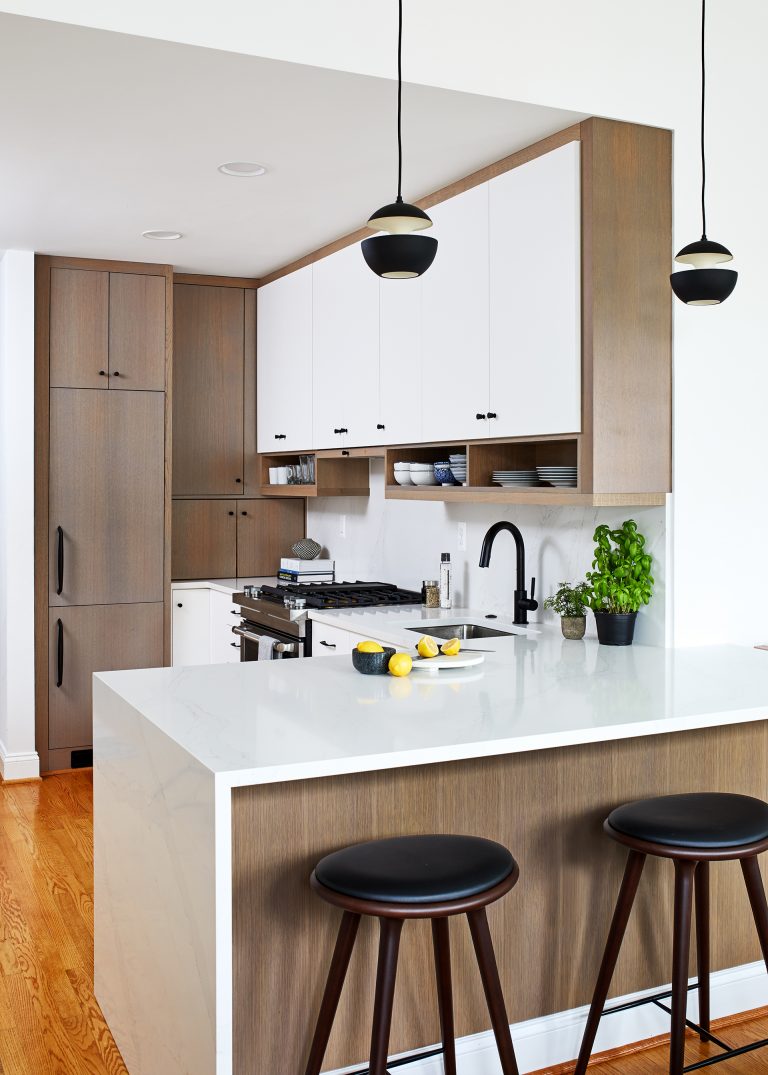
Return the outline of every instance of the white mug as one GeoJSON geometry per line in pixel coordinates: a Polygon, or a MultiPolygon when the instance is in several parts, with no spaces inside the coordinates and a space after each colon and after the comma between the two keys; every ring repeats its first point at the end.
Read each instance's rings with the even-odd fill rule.
{"type": "Polygon", "coordinates": [[[275,467],[269,467],[269,484],[278,484],[278,474],[279,468],[275,467]]]}
{"type": "Polygon", "coordinates": [[[289,470],[289,466],[284,466],[276,468],[277,472],[277,484],[284,485],[288,485],[289,470]]]}

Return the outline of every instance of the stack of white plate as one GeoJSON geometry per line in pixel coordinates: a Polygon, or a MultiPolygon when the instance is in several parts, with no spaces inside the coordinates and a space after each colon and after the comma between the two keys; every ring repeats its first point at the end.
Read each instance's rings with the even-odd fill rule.
{"type": "Polygon", "coordinates": [[[541,481],[558,488],[575,488],[577,485],[577,466],[537,466],[536,470],[541,481]]]}
{"type": "Polygon", "coordinates": [[[464,452],[463,454],[457,454],[449,455],[450,470],[455,480],[460,484],[464,484],[467,479],[467,456],[464,452]]]}
{"type": "Polygon", "coordinates": [[[525,470],[501,470],[492,472],[492,482],[508,488],[517,487],[534,486],[538,485],[538,475],[536,469],[527,469],[525,470]]]}

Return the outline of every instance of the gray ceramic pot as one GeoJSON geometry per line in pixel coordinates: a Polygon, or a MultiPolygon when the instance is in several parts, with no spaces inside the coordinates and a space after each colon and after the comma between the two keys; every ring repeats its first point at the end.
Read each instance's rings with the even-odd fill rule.
{"type": "Polygon", "coordinates": [[[567,639],[575,640],[579,640],[583,638],[586,630],[586,615],[580,616],[565,616],[561,617],[561,627],[563,636],[567,639]]]}

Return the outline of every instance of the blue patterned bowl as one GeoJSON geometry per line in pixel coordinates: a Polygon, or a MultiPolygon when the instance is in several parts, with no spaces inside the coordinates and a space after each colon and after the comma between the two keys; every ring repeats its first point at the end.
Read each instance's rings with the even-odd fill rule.
{"type": "Polygon", "coordinates": [[[436,481],[440,484],[443,485],[453,484],[453,477],[448,461],[436,462],[434,465],[434,473],[436,481]]]}

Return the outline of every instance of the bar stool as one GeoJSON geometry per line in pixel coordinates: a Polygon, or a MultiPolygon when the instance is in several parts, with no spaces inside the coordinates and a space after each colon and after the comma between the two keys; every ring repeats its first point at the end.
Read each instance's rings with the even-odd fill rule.
{"type": "Polygon", "coordinates": [[[321,898],[344,910],[307,1065],[305,1075],[319,1075],[362,914],[379,918],[380,936],[369,1066],[369,1075],[387,1075],[387,1059],[400,937],[405,919],[431,919],[442,1047],[412,1057],[413,1061],[442,1053],[445,1075],[456,1075],[448,917],[466,913],[504,1075],[519,1075],[485,908],[508,892],[516,884],[520,869],[508,850],[497,842],[478,837],[451,835],[422,835],[390,838],[354,845],[330,854],[318,863],[309,882],[321,898]]]}
{"type": "Polygon", "coordinates": [[[604,831],[613,839],[631,848],[597,981],[574,1075],[585,1075],[601,1016],[651,1002],[671,1014],[669,1075],[678,1075],[701,1065],[684,1066],[685,1026],[696,1031],[702,1041],[711,1041],[724,1051],[708,1060],[708,1065],[768,1045],[768,1039],[735,1050],[710,1033],[709,882],[709,862],[739,859],[764,959],[768,969],[768,908],[757,856],[768,848],[768,803],[748,796],[723,793],[695,793],[663,796],[626,804],[614,810],[604,823],[604,831]],[[675,869],[672,990],[649,996],[631,1004],[603,1010],[647,854],[672,859],[675,869]],[[699,1001],[699,1024],[686,1019],[692,904],[694,891],[696,916],[697,978],[699,1001]],[[671,1009],[660,1002],[671,997],[671,1009]]]}

